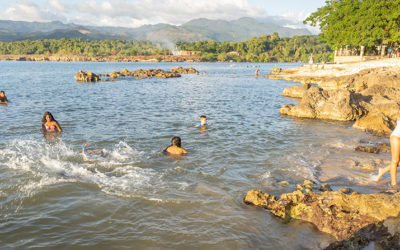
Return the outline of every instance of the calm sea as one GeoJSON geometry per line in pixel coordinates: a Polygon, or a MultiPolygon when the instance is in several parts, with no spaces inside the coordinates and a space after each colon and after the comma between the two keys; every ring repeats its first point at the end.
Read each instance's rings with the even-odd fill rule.
{"type": "Polygon", "coordinates": [[[388,154],[374,155],[356,152],[352,149],[361,141],[374,142],[388,141],[352,128],[350,123],[306,120],[280,116],[279,109],[283,104],[297,104],[297,100],[280,96],[283,89],[295,83],[253,76],[257,68],[265,75],[273,67],[292,67],[298,64],[204,63],[88,63],[41,62],[0,62],[0,89],[5,91],[10,102],[8,106],[0,106],[0,246],[4,249],[16,248],[161,249],[287,249],[322,248],[334,239],[330,236],[317,231],[313,225],[299,221],[284,223],[264,210],[244,205],[243,198],[249,189],[259,189],[276,195],[294,190],[295,185],[307,178],[319,183],[328,182],[334,189],[344,186],[349,186],[360,192],[371,192],[387,184],[388,178],[379,186],[372,181],[378,166],[385,166],[391,158],[388,154]],[[180,78],[160,79],[146,79],[122,78],[115,82],[77,83],[73,75],[80,70],[89,70],[96,73],[153,68],[168,70],[174,66],[194,67],[207,75],[184,75],[180,78]],[[44,111],[50,111],[65,131],[57,141],[46,141],[41,132],[41,119],[44,111]],[[173,136],[181,136],[183,147],[190,152],[186,157],[169,157],[161,153],[173,136]],[[86,141],[92,149],[103,149],[107,155],[89,157],[82,153],[82,146],[86,141]],[[208,117],[208,127],[205,131],[192,127],[199,122],[200,114],[208,117]],[[290,185],[280,184],[285,179],[290,185]]]}

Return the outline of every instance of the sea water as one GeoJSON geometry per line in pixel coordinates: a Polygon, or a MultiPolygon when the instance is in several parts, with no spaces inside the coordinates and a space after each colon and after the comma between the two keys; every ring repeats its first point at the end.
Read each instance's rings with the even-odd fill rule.
{"type": "Polygon", "coordinates": [[[0,106],[0,244],[2,248],[69,248],[84,247],[96,249],[124,248],[175,249],[287,249],[322,248],[334,240],[330,235],[320,232],[310,223],[294,220],[286,224],[263,209],[245,205],[243,199],[249,189],[257,189],[276,195],[293,191],[296,185],[306,179],[330,184],[334,190],[347,185],[360,192],[371,192],[384,188],[388,181],[387,176],[378,186],[373,179],[378,169],[389,162],[390,154],[373,155],[353,151],[359,143],[387,142],[386,138],[376,137],[355,129],[348,123],[282,117],[278,110],[285,104],[298,104],[299,100],[280,96],[283,89],[296,83],[261,77],[274,67],[294,67],[300,64],[208,63],[119,63],[45,62],[0,62],[0,89],[4,90],[10,102],[7,106],[0,106]],[[128,77],[109,82],[77,83],[73,75],[80,70],[104,73],[126,69],[131,70],[153,68],[168,70],[174,66],[193,67],[200,71],[201,75],[189,74],[179,78],[159,79],[138,79],[128,77]],[[57,140],[46,141],[41,132],[41,119],[45,111],[51,112],[64,130],[57,140]],[[181,157],[170,157],[161,153],[173,136],[181,136],[183,147],[190,153],[181,157]],[[84,154],[82,148],[86,141],[92,149],[103,149],[105,156],[89,156],[84,154]],[[205,130],[192,127],[199,122],[200,114],[208,116],[208,126],[205,130]],[[255,72],[259,68],[262,74],[256,79],[255,72]],[[280,183],[288,180],[289,186],[280,183]]]}

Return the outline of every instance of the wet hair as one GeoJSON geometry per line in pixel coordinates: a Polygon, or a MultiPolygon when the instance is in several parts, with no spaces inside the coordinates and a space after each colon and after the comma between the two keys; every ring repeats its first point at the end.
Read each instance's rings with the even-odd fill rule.
{"type": "Polygon", "coordinates": [[[56,121],[53,116],[50,112],[45,112],[42,119],[42,124],[45,124],[47,122],[46,117],[48,114],[50,116],[50,120],[52,121],[56,121]]]}
{"type": "Polygon", "coordinates": [[[171,146],[174,146],[181,147],[181,139],[180,137],[176,137],[176,136],[172,138],[171,141],[171,146]]]}
{"type": "Polygon", "coordinates": [[[200,119],[205,118],[206,119],[208,118],[204,115],[202,115],[201,114],[200,119]]]}
{"type": "Polygon", "coordinates": [[[2,89],[0,92],[1,93],[5,94],[5,93],[2,89]]]}

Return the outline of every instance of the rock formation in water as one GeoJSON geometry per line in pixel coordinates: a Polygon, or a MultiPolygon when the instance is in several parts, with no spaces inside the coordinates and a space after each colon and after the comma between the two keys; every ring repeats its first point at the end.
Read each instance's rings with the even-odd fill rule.
{"type": "Polygon", "coordinates": [[[194,73],[198,73],[198,71],[192,67],[186,68],[179,67],[175,68],[172,68],[171,71],[166,71],[159,69],[139,69],[135,71],[131,71],[124,69],[119,72],[114,71],[108,74],[95,74],[89,71],[85,72],[81,70],[75,76],[75,80],[82,82],[96,82],[100,80],[100,77],[111,77],[107,80],[115,80],[119,77],[131,76],[138,78],[162,78],[181,77],[178,71],[186,73],[184,74],[194,73]]]}
{"type": "Polygon", "coordinates": [[[89,71],[84,72],[82,70],[77,73],[76,72],[75,76],[74,76],[77,81],[84,82],[95,82],[99,81],[100,78],[99,75],[93,73],[89,71]]]}
{"type": "MultiPolygon", "coordinates": [[[[350,189],[344,188],[337,191],[329,191],[329,189],[320,187],[319,189],[324,191],[317,191],[316,185],[310,181],[306,180],[302,185],[298,185],[297,190],[291,193],[285,193],[278,197],[256,190],[250,190],[244,199],[245,203],[263,207],[275,215],[285,220],[298,219],[313,223],[320,231],[328,233],[334,236],[339,241],[345,240],[365,230],[371,233],[371,236],[364,236],[370,240],[374,240],[371,228],[374,229],[385,224],[384,220],[389,221],[388,217],[396,217],[397,222],[400,211],[400,192],[394,190],[383,193],[369,194],[361,194],[354,192],[350,189]]],[[[397,226],[394,231],[390,231],[390,237],[397,237],[398,240],[400,226],[397,226]]],[[[395,244],[399,245],[398,241],[395,244]]]]}
{"type": "Polygon", "coordinates": [[[271,73],[281,74],[275,77],[295,81],[303,83],[301,86],[286,87],[282,94],[283,95],[302,99],[300,104],[296,106],[292,105],[284,105],[281,109],[281,114],[292,116],[309,118],[338,120],[349,121],[355,121],[354,127],[373,132],[379,134],[386,135],[394,128],[396,120],[396,115],[400,106],[400,80],[399,67],[383,67],[363,70],[356,74],[341,76],[314,76],[296,75],[296,69],[272,69],[271,73]],[[311,86],[306,83],[313,83],[318,86],[311,86]]]}

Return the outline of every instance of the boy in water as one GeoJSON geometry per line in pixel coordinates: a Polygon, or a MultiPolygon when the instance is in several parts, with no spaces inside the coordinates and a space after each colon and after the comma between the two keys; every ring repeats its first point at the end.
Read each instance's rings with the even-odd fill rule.
{"type": "Polygon", "coordinates": [[[195,126],[197,128],[203,128],[207,126],[207,117],[205,115],[201,115],[200,118],[200,123],[195,126]]]}
{"type": "Polygon", "coordinates": [[[5,97],[5,92],[4,91],[0,91],[0,103],[3,104],[7,104],[8,102],[8,100],[6,96],[5,97]]]}
{"type": "Polygon", "coordinates": [[[171,145],[167,147],[164,151],[166,153],[173,155],[180,155],[189,153],[185,150],[185,149],[181,147],[181,138],[179,137],[173,137],[171,140],[171,145]]]}

